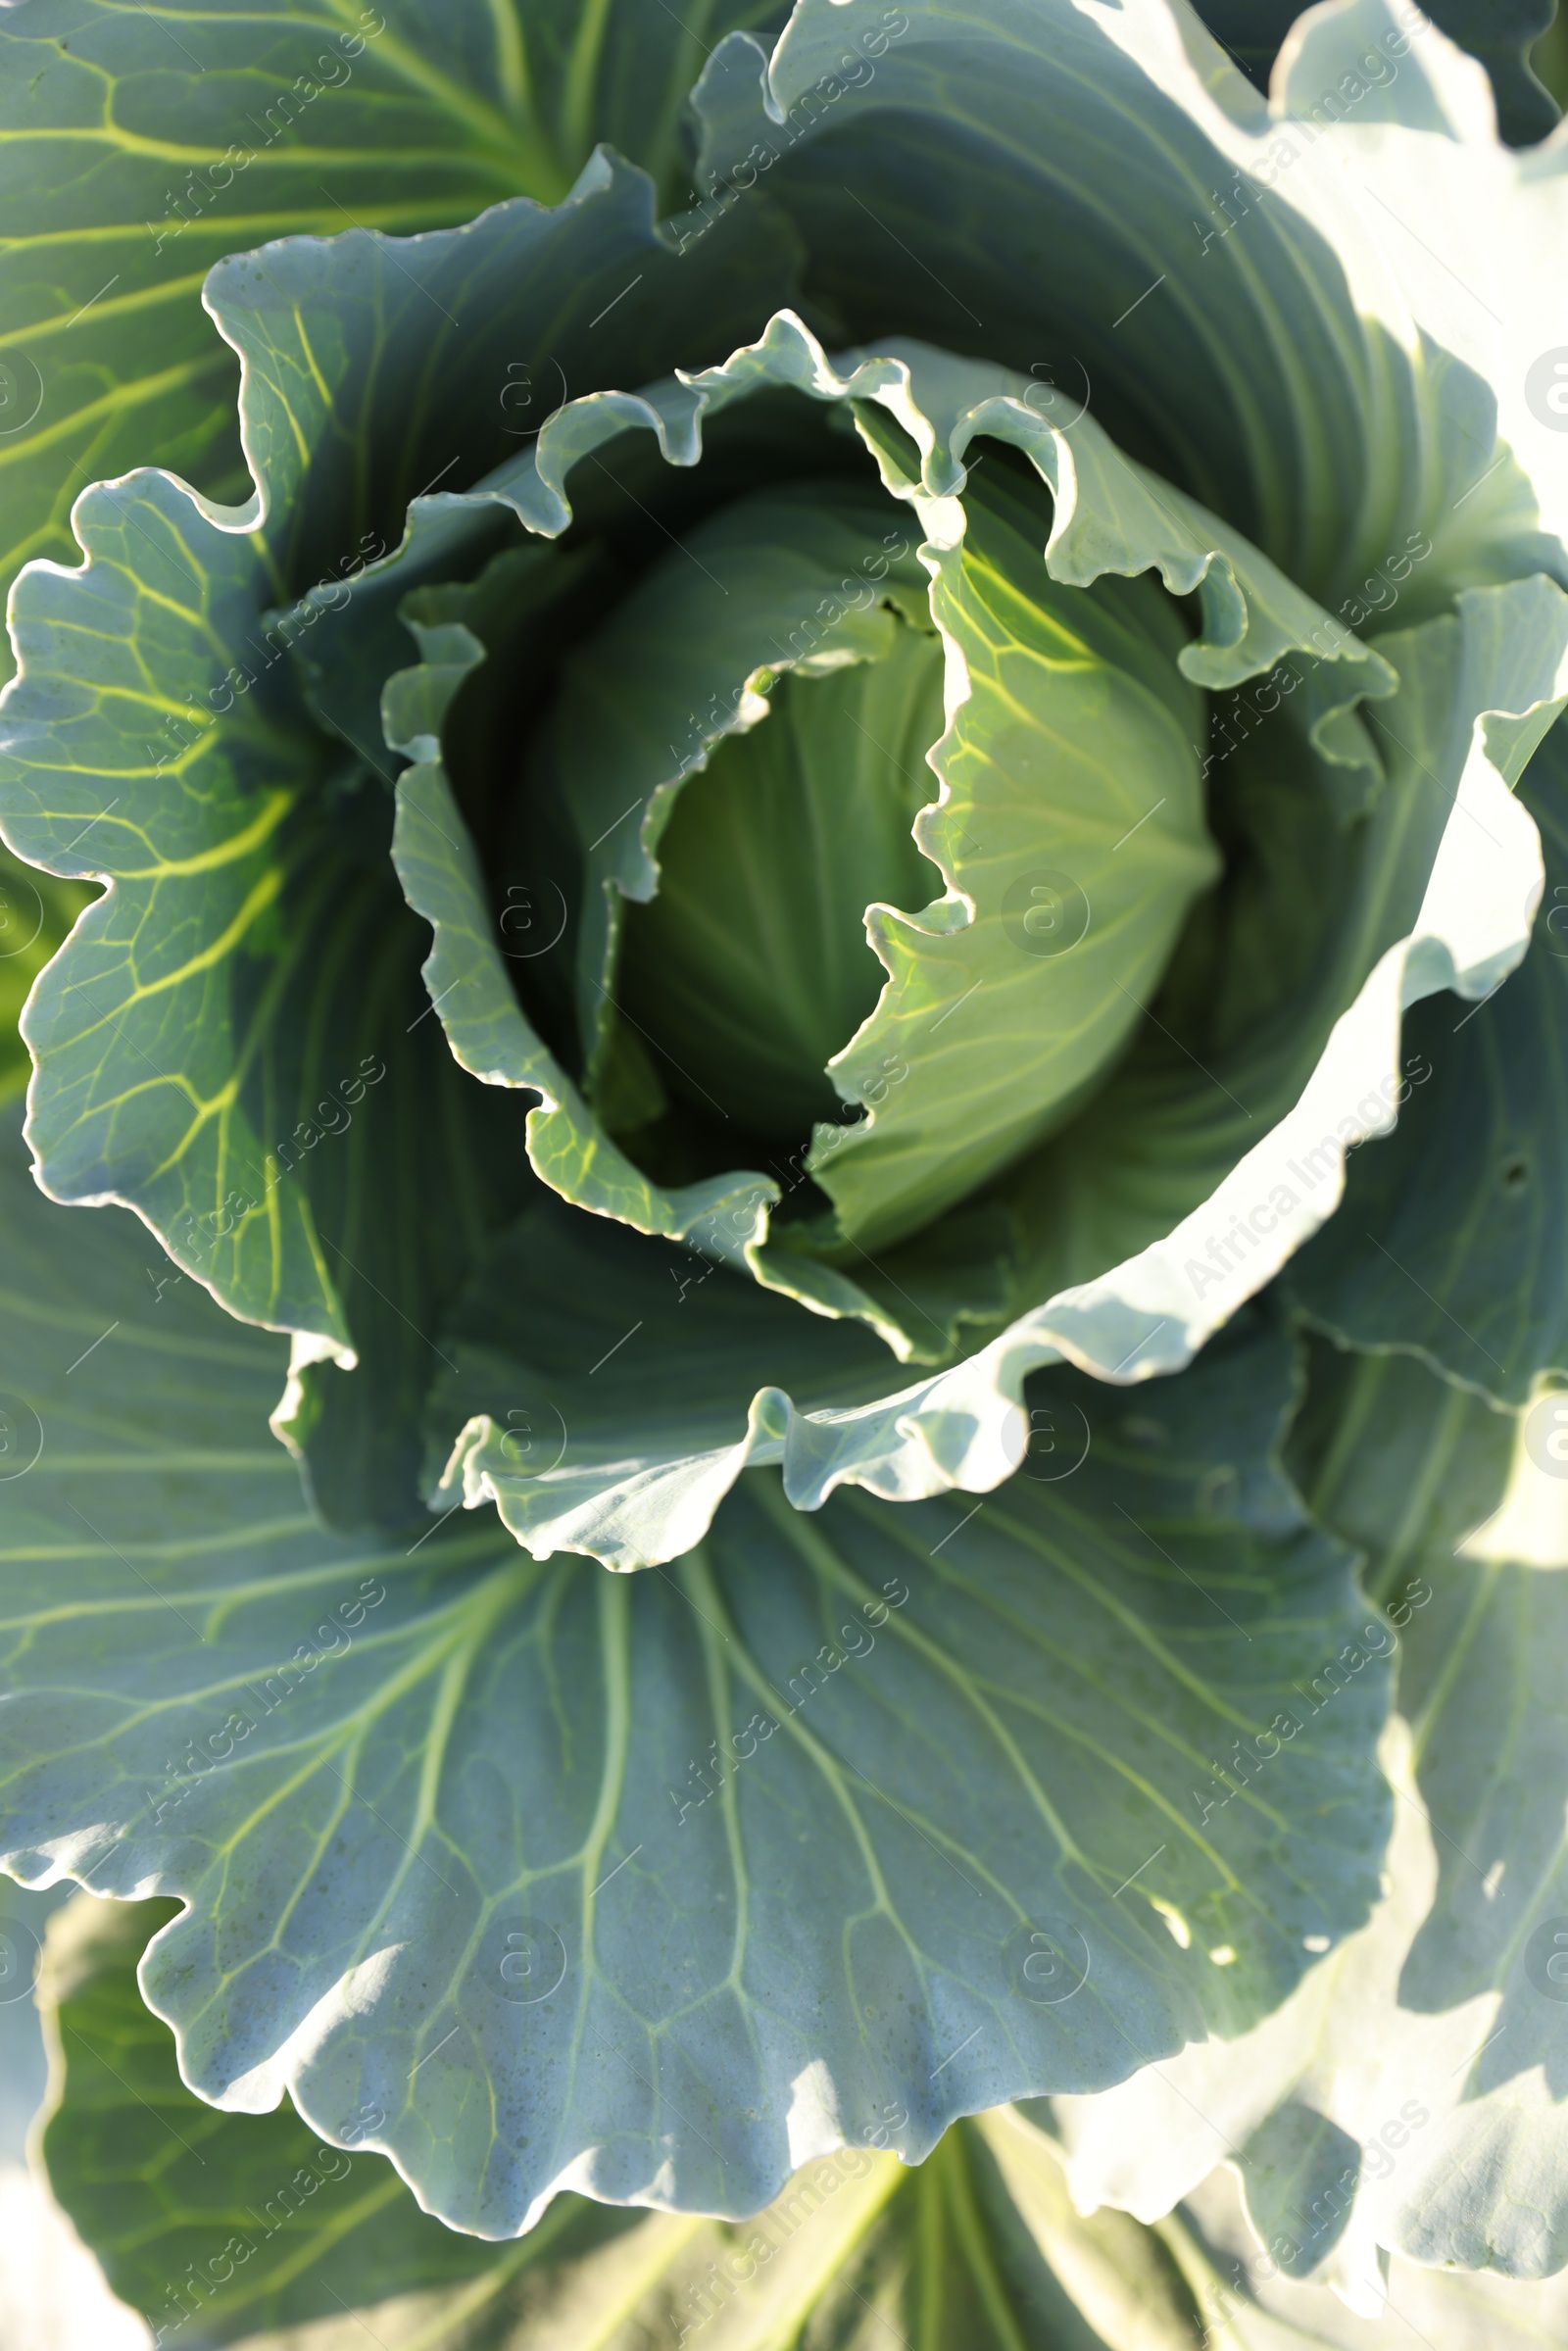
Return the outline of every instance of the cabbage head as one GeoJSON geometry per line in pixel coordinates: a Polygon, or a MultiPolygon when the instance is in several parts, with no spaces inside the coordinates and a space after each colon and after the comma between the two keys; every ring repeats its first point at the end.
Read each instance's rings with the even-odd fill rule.
{"type": "MultiPolygon", "coordinates": [[[[1501,145],[1488,71],[1406,0],[1328,0],[1261,42],[1176,0],[696,0],[27,3],[0,29],[0,172],[14,184],[0,437],[14,673],[0,708],[7,924],[29,931],[0,1228],[5,1869],[24,1884],[167,1897],[139,1980],[201,2100],[381,2150],[448,2229],[514,2237],[559,2194],[740,2219],[835,2149],[924,2159],[956,2119],[1048,2095],[1080,2197],[1155,2219],[1229,2154],[1264,2239],[1293,2180],[1318,2219],[1290,2276],[1335,2260],[1363,2301],[1391,2254],[1536,2278],[1568,2262],[1568,2061],[1548,1960],[1565,1912],[1558,1581],[1568,1550],[1555,1380],[1568,1365],[1568,144],[1501,145]],[[1435,2118],[1389,2175],[1359,2151],[1339,2204],[1322,2196],[1386,2119],[1344,2085],[1451,2011],[1486,2061],[1378,2093],[1435,2118]]],[[[1522,6],[1493,29],[1499,91],[1540,138],[1522,6]]]]}

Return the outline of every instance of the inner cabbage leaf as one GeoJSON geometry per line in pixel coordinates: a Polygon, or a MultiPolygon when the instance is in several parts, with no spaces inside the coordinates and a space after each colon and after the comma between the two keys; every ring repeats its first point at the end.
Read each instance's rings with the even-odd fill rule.
{"type": "MultiPolygon", "coordinates": [[[[806,1147],[813,1117],[827,1124],[806,1165],[835,1205],[820,1242],[872,1250],[917,1230],[1074,1111],[1111,1066],[1156,987],[1193,900],[1220,868],[1204,820],[1200,763],[1207,723],[1202,693],[1176,666],[1189,630],[1155,580],[1105,578],[1087,589],[1053,582],[1042,558],[1053,511],[1039,479],[1003,480],[1000,458],[965,490],[962,547],[925,550],[950,676],[945,729],[939,644],[896,623],[877,583],[929,631],[906,532],[891,500],[807,486],[740,501],[682,538],[571,661],[545,741],[587,850],[577,1000],[593,1084],[613,980],[621,1061],[642,1040],[699,1123],[806,1147]],[[754,681],[767,661],[786,671],[775,716],[754,681]],[[617,979],[618,895],[632,900],[617,979]],[[700,784],[681,780],[701,757],[713,762],[700,784]],[[870,1115],[846,1129],[839,1099],[870,1115]],[[730,730],[708,752],[703,725],[730,730]]],[[[732,1166],[743,1138],[710,1138],[732,1166]]]]}
{"type": "Polygon", "coordinates": [[[875,1015],[834,1065],[841,1088],[875,1102],[865,1128],[820,1144],[811,1162],[848,1238],[871,1249],[915,1230],[1074,1112],[1101,1082],[1147,1008],[1195,899],[1221,867],[1205,822],[1201,775],[1206,720],[1202,694],[1176,666],[1188,641],[1183,619],[1152,577],[1104,577],[1088,590],[1054,583],[1042,559],[1052,512],[1039,481],[1000,486],[1001,457],[966,488],[964,541],[938,557],[932,604],[957,676],[950,726],[932,759],[946,787],[939,807],[916,821],[916,836],[962,882],[922,916],[876,909],[867,924],[890,979],[875,1015]]]}
{"type": "Polygon", "coordinates": [[[798,1145],[818,1119],[837,1120],[842,1110],[826,1066],[870,1013],[885,978],[865,935],[870,901],[919,906],[940,888],[941,877],[913,846],[912,821],[936,786],[923,758],[942,726],[942,656],[936,637],[894,622],[886,656],[808,684],[779,679],[768,723],[720,746],[704,777],[688,783],[661,847],[659,895],[628,913],[617,1000],[647,1022],[676,1089],[698,1111],[710,1098],[760,1134],[798,1145]]]}

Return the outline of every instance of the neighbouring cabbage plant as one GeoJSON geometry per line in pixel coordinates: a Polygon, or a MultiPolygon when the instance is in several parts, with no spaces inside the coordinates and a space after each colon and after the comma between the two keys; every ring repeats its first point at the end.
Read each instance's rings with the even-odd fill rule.
{"type": "MultiPolygon", "coordinates": [[[[254,2116],[289,2097],[323,2144],[380,2149],[446,2231],[575,2247],[606,2309],[645,2253],[676,2326],[704,2325],[690,2220],[635,2241],[575,2197],[746,2222],[802,2164],[863,2154],[829,2276],[875,2236],[874,2300],[909,2318],[906,2241],[945,2241],[969,2283],[919,2307],[922,2343],[1033,2295],[975,2229],[1025,2229],[1054,2277],[1146,2261],[1164,2340],[1217,2321],[1205,2219],[1086,2242],[1065,2194],[1156,2224],[1228,2157],[1274,2269],[1378,2307],[1391,2256],[1539,2278],[1568,2263],[1561,1659],[1568,1137],[1561,1109],[1568,879],[1568,145],[1499,146],[1488,73],[1405,0],[1327,0],[1285,32],[1266,97],[1181,0],[824,0],[718,6],[184,7],[30,0],[0,32],[0,170],[16,174],[0,434],[16,673],[0,706],[0,821],[31,1084],[3,1180],[4,1864],[22,1884],[180,1899],[59,1982],[139,1983],[200,2101],[254,2116]]],[[[389,2173],[386,2234],[350,2299],[457,2283],[493,2256],[421,2228],[389,2173]]],[[[156,2326],[213,2327],[205,2221],[156,2326]]],[[[67,2093],[49,2163],[73,2179],[67,2093]]]]}

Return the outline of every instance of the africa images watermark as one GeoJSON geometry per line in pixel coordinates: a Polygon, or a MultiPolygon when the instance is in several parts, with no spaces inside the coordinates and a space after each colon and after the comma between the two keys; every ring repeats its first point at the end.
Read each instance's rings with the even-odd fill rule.
{"type": "Polygon", "coordinates": [[[1364,1624],[1357,1639],[1347,1641],[1309,1677],[1308,1686],[1291,1685],[1305,1706],[1301,1720],[1286,1709],[1278,1712],[1266,1730],[1252,1735],[1249,1742],[1238,1739],[1225,1765],[1211,1759],[1212,1785],[1220,1791],[1208,1796],[1195,1788],[1191,1792],[1200,1828],[1206,1826],[1210,1817],[1251,1787],[1259,1775],[1293,1739],[1371,1663],[1391,1658],[1397,1647],[1397,1633],[1435,1596],[1425,1578],[1416,1577],[1389,1601],[1383,1618],[1364,1624]]]}
{"type": "Polygon", "coordinates": [[[791,1703],[777,1717],[759,1711],[742,1730],[731,1735],[727,1755],[716,1739],[710,1741],[708,1754],[701,1767],[694,1757],[689,1765],[687,1786],[700,1786],[703,1792],[682,1800],[676,1788],[665,1789],[677,1814],[677,1826],[683,1826],[688,1813],[706,1803],[779,1728],[803,1708],[851,1658],[863,1658],[875,1647],[874,1630],[886,1625],[891,1610],[903,1607],[910,1597],[909,1587],[898,1576],[883,1583],[885,1598],[862,1601],[858,1612],[864,1623],[853,1621],[839,1627],[839,1640],[822,1643],[812,1658],[798,1666],[787,1680],[791,1703]],[[710,1785],[709,1772],[716,1785],[710,1785]]]}
{"type": "Polygon", "coordinates": [[[1375,1130],[1386,1129],[1394,1111],[1408,1101],[1412,1089],[1432,1077],[1432,1063],[1417,1053],[1404,1070],[1393,1072],[1362,1096],[1353,1112],[1346,1116],[1314,1146],[1285,1162],[1285,1170],[1300,1187],[1299,1193],[1281,1180],[1247,1214],[1233,1214],[1227,1231],[1206,1237],[1206,1260],[1191,1255],[1182,1269],[1198,1298],[1210,1287],[1222,1287],[1250,1251],[1256,1249],[1302,1205],[1303,1199],[1323,1183],[1338,1178],[1345,1157],[1375,1130]]]}
{"type": "Polygon", "coordinates": [[[723,171],[710,171],[707,192],[698,198],[696,209],[673,222],[677,251],[682,253],[708,233],[806,133],[815,129],[829,110],[851,92],[867,88],[875,75],[875,64],[893,43],[910,31],[910,19],[901,10],[886,10],[879,24],[862,32],[853,50],[848,48],[835,69],[822,76],[794,102],[776,127],[781,144],[755,141],[747,155],[723,171]]]}
{"type": "Polygon", "coordinates": [[[681,2347],[702,2330],[760,2274],[841,2186],[867,2178],[874,2160],[869,2148],[886,2148],[893,2132],[908,2119],[903,2108],[889,2108],[890,2122],[868,2132],[868,2145],[847,2146],[810,2164],[797,2175],[781,2197],[748,2225],[745,2237],[739,2235],[721,2258],[708,2262],[705,2275],[686,2286],[683,2316],[678,2317],[674,2344],[681,2347]]]}
{"type": "Polygon", "coordinates": [[[166,190],[167,213],[161,222],[146,222],[156,253],[211,209],[262,153],[294,126],[309,106],[328,90],[341,90],[352,77],[354,61],[386,30],[386,22],[374,9],[361,9],[359,32],[343,31],[335,36],[335,50],[324,51],[317,58],[315,73],[302,73],[264,112],[265,130],[252,115],[246,118],[259,134],[260,144],[233,143],[218,162],[203,169],[189,168],[182,191],[166,190]]]}
{"type": "MultiPolygon", "coordinates": [[[[183,2278],[166,2283],[165,2315],[142,2314],[152,2331],[155,2351],[204,2310],[227,2286],[261,2247],[306,2208],[322,2187],[346,2180],[354,2166],[342,2147],[323,2143],[263,2201],[261,2215],[250,2204],[243,2207],[254,2229],[233,2231],[220,2249],[203,2260],[186,2262],[183,2278]]],[[[387,2118],[381,2108],[367,2104],[342,2134],[344,2145],[353,2146],[383,2126],[387,2118]]]]}
{"type": "Polygon", "coordinates": [[[239,1687],[245,1704],[231,1710],[222,1724],[200,1739],[188,1738],[182,1755],[166,1759],[167,1779],[162,1789],[148,1789],[145,1809],[155,1825],[182,1803],[194,1788],[228,1762],[266,1718],[284,1705],[324,1660],[346,1654],[368,1611],[381,1605],[387,1597],[386,1586],[376,1578],[362,1579],[356,1593],[330,1611],[310,1640],[303,1641],[270,1672],[239,1687]]]}
{"type": "MultiPolygon", "coordinates": [[[[1260,678],[1214,700],[1206,747],[1194,745],[1201,760],[1200,776],[1205,782],[1213,768],[1224,763],[1304,683],[1305,673],[1290,659],[1283,659],[1260,678]]],[[[1387,619],[1413,570],[1433,554],[1433,542],[1426,532],[1409,532],[1400,547],[1388,551],[1354,591],[1344,598],[1339,611],[1350,629],[1358,629],[1375,614],[1387,619]]],[[[1319,624],[1300,652],[1310,652],[1317,662],[1340,658],[1353,642],[1333,618],[1319,624]]]]}
{"type": "Polygon", "coordinates": [[[353,1123],[353,1109],[361,1104],[368,1091],[387,1076],[387,1065],[382,1055],[362,1055],[358,1067],[314,1104],[314,1114],[297,1121],[289,1136],[276,1139],[264,1155],[269,1177],[260,1197],[232,1188],[219,1208],[199,1212],[189,1206],[179,1211],[170,1229],[170,1244],[211,1266],[220,1242],[238,1234],[246,1219],[256,1216],[281,1182],[297,1171],[303,1157],[329,1135],[342,1135],[353,1123]]]}
{"type": "MultiPolygon", "coordinates": [[[[324,612],[346,610],[360,572],[389,553],[384,539],[371,530],[363,534],[355,552],[328,568],[313,587],[264,623],[265,658],[252,640],[246,639],[258,666],[233,663],[208,692],[207,710],[187,696],[184,706],[165,718],[161,741],[145,744],[155,782],[169,769],[179,772],[191,753],[200,748],[219,717],[230,715],[240,698],[260,683],[284,656],[294,651],[302,634],[324,612]]],[[[99,822],[111,812],[105,808],[93,822],[99,822]]]]}
{"type": "Polygon", "coordinates": [[[1264,153],[1247,171],[1237,171],[1226,194],[1210,189],[1211,219],[1225,224],[1207,227],[1195,218],[1192,224],[1200,240],[1200,258],[1206,258],[1209,248],[1232,233],[1252,209],[1249,200],[1268,192],[1325,135],[1347,120],[1374,91],[1390,88],[1398,76],[1398,64],[1420,36],[1434,29],[1431,19],[1408,0],[1399,0],[1394,11],[1400,23],[1366,49],[1330,88],[1323,90],[1311,106],[1280,122],[1264,153]]]}

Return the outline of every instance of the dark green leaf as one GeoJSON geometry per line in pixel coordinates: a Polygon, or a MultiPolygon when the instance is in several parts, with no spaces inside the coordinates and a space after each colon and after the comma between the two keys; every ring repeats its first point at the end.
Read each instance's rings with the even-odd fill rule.
{"type": "Polygon", "coordinates": [[[1544,900],[1524,965],[1478,1007],[1438,995],[1406,1015],[1405,1062],[1411,1092],[1393,1136],[1370,1143],[1349,1164],[1345,1201],[1334,1219],[1298,1258],[1288,1277],[1292,1294],[1312,1317],[1355,1346],[1414,1347],[1455,1377],[1505,1401],[1523,1402],[1538,1372],[1568,1363],[1568,1232],[1561,1206],[1568,1190],[1568,1107],[1562,1077],[1568,1065],[1568,727],[1559,722],[1535,754],[1519,791],[1541,831],[1546,870],[1544,900]]]}
{"type": "Polygon", "coordinates": [[[364,9],[345,0],[161,0],[127,9],[109,0],[35,0],[0,32],[0,203],[8,222],[0,272],[0,475],[7,518],[0,550],[0,596],[30,556],[74,560],[69,510],[86,483],[149,463],[169,466],[215,498],[242,500],[247,475],[234,421],[238,372],[201,305],[204,273],[226,256],[301,230],[332,235],[354,223],[407,233],[461,221],[508,195],[558,201],[602,137],[653,171],[671,210],[687,192],[679,134],[685,96],[710,44],[731,27],[782,19],[776,0],[696,0],[675,17],[657,0],[444,0],[437,11],[409,0],[364,9]]]}
{"type": "Polygon", "coordinates": [[[419,1409],[435,1361],[435,1323],[478,1244],[528,1191],[522,1104],[455,1066],[419,978],[428,931],[402,900],[392,866],[384,751],[320,732],[305,705],[291,656],[322,611],[355,604],[362,568],[448,455],[478,472],[507,447],[507,355],[547,334],[575,368],[658,366],[662,333],[683,353],[777,291],[780,243],[761,222],[683,260],[654,236],[647,179],[602,165],[556,214],[518,203],[406,249],[356,231],[332,243],[296,240],[219,272],[214,293],[248,360],[248,426],[270,501],[267,542],[158,472],[88,492],[76,511],[85,569],[35,568],[15,591],[14,624],[25,673],[8,693],[3,742],[21,771],[0,784],[9,840],[35,863],[113,881],[36,994],[26,1035],[42,1064],[31,1136],[56,1198],[132,1201],[180,1263],[241,1316],[306,1335],[306,1354],[363,1358],[357,1382],[315,1360],[303,1364],[283,1413],[330,1517],[393,1522],[416,1507],[419,1409]],[[487,341],[442,344],[443,302],[475,304],[487,341]],[[592,347],[590,322],[631,274],[640,285],[592,347]],[[320,594],[269,622],[270,607],[319,578],[320,594]]]}
{"type": "Polygon", "coordinates": [[[32,1066],[17,1029],[23,1007],[33,981],[62,944],[74,919],[95,894],[89,886],[63,880],[23,862],[0,843],[0,1100],[24,1088],[32,1066]]]}
{"type": "MultiPolygon", "coordinates": [[[[1465,117],[1474,70],[1411,41],[1386,10],[1315,17],[1312,56],[1273,115],[1190,18],[1162,6],[1088,14],[1062,0],[988,0],[956,17],[931,0],[887,10],[876,0],[803,0],[774,54],[742,32],[718,45],[694,98],[705,128],[698,174],[712,220],[763,194],[791,216],[808,243],[807,291],[862,343],[899,332],[1019,369],[1068,416],[1087,403],[1120,445],[1230,523],[1337,613],[1421,531],[1437,546],[1435,568],[1406,595],[1410,618],[1445,609],[1436,581],[1476,583],[1564,563],[1519,467],[1496,442],[1496,398],[1483,374],[1456,355],[1474,348],[1476,261],[1456,245],[1504,235],[1544,272],[1559,236],[1549,175],[1499,176],[1484,143],[1458,144],[1449,116],[1465,117]],[[1374,36],[1385,44],[1380,81],[1359,80],[1358,111],[1321,105],[1374,36]],[[1355,126],[1388,119],[1435,131],[1419,157],[1401,140],[1382,159],[1355,126]],[[1337,117],[1348,112],[1343,168],[1320,172],[1306,160],[1337,117]],[[1430,271],[1423,251],[1453,238],[1447,269],[1430,271]]],[[[1537,454],[1544,500],[1553,479],[1554,448],[1537,454]]]]}
{"type": "Polygon", "coordinates": [[[280,1342],[225,1320],[192,1282],[173,1283],[126,1217],[64,1217],[13,1162],[0,1221],[7,1243],[0,1388],[43,1450],[7,1491],[4,1739],[7,1867],[31,1882],[69,1870],[104,1893],[177,1892],[189,1908],[157,1937],[143,1969],[149,2000],[179,2027],[184,2072],[206,2096],[265,2111],[283,2089],[337,2137],[368,2102],[388,2118],[374,2133],[443,2218],[512,2232],[567,2171],[595,2193],[746,2212],[816,2149],[886,2127],[894,2149],[921,2157],[954,2117],[1019,2091],[1105,2083],[1210,2024],[1239,2031],[1290,1989],[1310,1937],[1353,1929],[1372,1896],[1388,1820],[1372,1758],[1385,1696],[1375,1668],[1287,1745],[1255,1790],[1231,1775],[1233,1749],[1293,1704],[1292,1686],[1360,1621],[1345,1553],[1310,1531],[1269,1457],[1293,1377],[1292,1348],[1268,1333],[1240,1334],[1146,1405],[1061,1373],[1036,1398],[1090,1447],[1074,1473],[1062,1444],[990,1500],[895,1508],[849,1494],[812,1519],[788,1508],[770,1471],[742,1479],[705,1545],[669,1572],[617,1577],[568,1555],[536,1565],[486,1513],[390,1549],[324,1536],[302,1509],[290,1461],[257,1432],[279,1374],[280,1342]]]}

